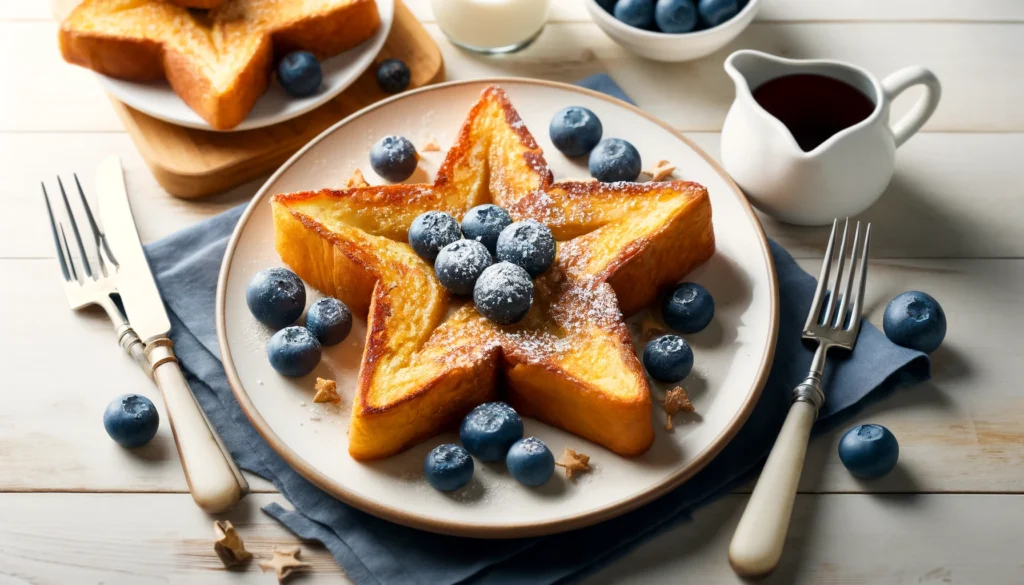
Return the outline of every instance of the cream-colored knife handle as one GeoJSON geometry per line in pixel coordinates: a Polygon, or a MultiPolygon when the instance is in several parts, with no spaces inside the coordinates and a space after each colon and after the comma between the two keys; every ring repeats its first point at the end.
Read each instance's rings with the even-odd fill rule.
{"type": "Polygon", "coordinates": [[[219,513],[233,506],[248,490],[248,484],[213,430],[188,386],[173,352],[173,344],[168,338],[159,338],[147,343],[145,354],[152,368],[154,379],[164,398],[165,408],[175,439],[179,455],[192,496],[201,509],[209,513],[219,513]]]}
{"type": "Polygon", "coordinates": [[[763,469],[734,535],[729,548],[729,561],[735,572],[742,576],[755,577],[770,573],[776,566],[781,556],[811,430],[816,418],[817,408],[807,401],[796,401],[792,405],[782,428],[763,469]]]}

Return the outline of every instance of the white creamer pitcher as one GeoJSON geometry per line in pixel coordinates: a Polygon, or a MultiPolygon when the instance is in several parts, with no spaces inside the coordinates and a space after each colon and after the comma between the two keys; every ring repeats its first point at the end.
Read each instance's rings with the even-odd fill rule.
{"type": "Polygon", "coordinates": [[[879,81],[863,69],[843,62],[824,60],[792,60],[752,50],[741,50],[730,55],[725,62],[725,69],[735,83],[736,97],[725,119],[721,139],[722,164],[757,208],[784,222],[802,225],[824,225],[834,218],[853,216],[865,210],[876,201],[891,180],[895,166],[895,149],[919,130],[935,110],[941,94],[941,84],[931,71],[918,66],[904,68],[879,81]],[[754,99],[753,91],[771,79],[798,74],[826,76],[850,85],[874,103],[874,109],[867,118],[836,133],[809,152],[802,150],[786,125],[767,111],[754,99]],[[889,124],[889,105],[896,96],[908,88],[919,84],[925,86],[926,92],[907,115],[893,125],[889,124]]]}

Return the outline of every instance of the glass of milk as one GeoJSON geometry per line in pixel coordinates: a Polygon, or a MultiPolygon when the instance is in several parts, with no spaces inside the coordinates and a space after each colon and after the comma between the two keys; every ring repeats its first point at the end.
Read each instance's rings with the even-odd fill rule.
{"type": "Polygon", "coordinates": [[[538,37],[546,22],[551,0],[432,0],[433,11],[440,28],[455,45],[470,51],[486,54],[497,54],[515,52],[525,47],[538,37]]]}

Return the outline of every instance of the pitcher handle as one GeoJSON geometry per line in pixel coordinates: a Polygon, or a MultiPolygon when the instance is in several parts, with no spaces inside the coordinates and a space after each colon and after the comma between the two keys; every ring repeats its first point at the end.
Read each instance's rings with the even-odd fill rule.
{"type": "Polygon", "coordinates": [[[902,92],[915,85],[925,85],[925,94],[913,107],[910,111],[894,124],[890,124],[896,148],[921,129],[934,112],[938,104],[941,94],[941,84],[935,75],[929,70],[920,66],[910,66],[895,72],[886,77],[881,83],[886,101],[891,102],[902,92]]]}

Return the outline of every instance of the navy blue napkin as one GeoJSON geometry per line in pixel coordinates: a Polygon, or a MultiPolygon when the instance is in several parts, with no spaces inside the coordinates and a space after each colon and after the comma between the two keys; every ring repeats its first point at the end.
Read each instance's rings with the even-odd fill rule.
{"type": "MultiPolygon", "coordinates": [[[[214,300],[217,277],[227,242],[243,210],[240,206],[147,246],[147,254],[170,314],[177,354],[195,395],[240,466],[271,481],[293,505],[293,511],[273,503],[263,509],[302,538],[323,542],[356,584],[410,583],[436,585],[460,583],[552,583],[572,580],[610,562],[668,526],[687,520],[693,509],[730,490],[759,469],[777,435],[790,403],[790,391],[807,373],[812,353],[799,339],[816,280],[801,269],[784,249],[771,242],[780,288],[780,325],[774,364],[761,397],[749,419],[729,445],[706,468],[675,491],[639,509],[596,526],[542,538],[507,540],[477,540],[431,534],[380,520],[336,500],[301,477],[271,450],[248,422],[231,393],[219,356],[214,326],[214,300]]],[[[827,400],[816,428],[835,423],[843,412],[868,397],[902,385],[929,379],[930,364],[926,355],[894,345],[873,325],[864,323],[855,350],[846,360],[832,361],[827,372],[827,400]]],[[[627,96],[604,74],[585,79],[579,84],[629,101],[627,96]]]]}

